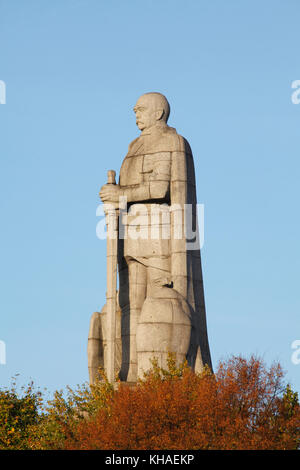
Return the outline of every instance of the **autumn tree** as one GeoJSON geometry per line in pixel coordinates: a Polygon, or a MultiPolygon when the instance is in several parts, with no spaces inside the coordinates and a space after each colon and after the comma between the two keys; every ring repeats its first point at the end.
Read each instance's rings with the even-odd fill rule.
{"type": "Polygon", "coordinates": [[[0,450],[13,449],[18,450],[30,448],[28,441],[31,431],[31,427],[35,425],[39,422],[39,412],[42,400],[42,392],[34,390],[33,383],[29,383],[27,386],[23,386],[18,390],[16,377],[14,377],[10,388],[0,389],[0,450]]]}
{"type": "Polygon", "coordinates": [[[284,380],[284,374],[279,364],[267,367],[262,360],[252,357],[247,360],[241,357],[233,357],[220,363],[214,375],[207,367],[201,374],[195,374],[184,364],[177,366],[174,357],[170,355],[167,369],[159,368],[155,362],[150,372],[134,388],[120,382],[115,390],[102,372],[102,379],[92,386],[85,384],[74,391],[70,388],[65,391],[55,392],[53,399],[44,403],[41,393],[35,391],[32,384],[22,388],[21,393],[17,392],[15,384],[9,389],[0,390],[0,449],[131,449],[164,450],[230,449],[300,449],[300,410],[298,396],[284,380]]]}
{"type": "Polygon", "coordinates": [[[283,383],[283,371],[278,363],[268,368],[260,359],[252,357],[248,360],[241,357],[235,357],[220,363],[215,375],[207,368],[200,374],[195,374],[186,366],[176,367],[174,358],[170,357],[168,370],[159,369],[155,363],[151,372],[133,388],[120,383],[116,391],[111,392],[105,406],[100,406],[96,412],[77,420],[68,434],[66,427],[64,447],[70,449],[178,449],[297,449],[300,444],[300,414],[297,394],[283,383]]]}
{"type": "Polygon", "coordinates": [[[77,431],[79,422],[87,420],[96,415],[99,409],[109,410],[114,390],[113,386],[109,383],[103,371],[99,371],[101,379],[94,385],[83,384],[74,390],[69,386],[65,390],[55,391],[52,399],[47,401],[42,407],[38,422],[31,427],[31,432],[28,441],[28,447],[33,450],[64,450],[67,444],[73,437],[77,431]]]}

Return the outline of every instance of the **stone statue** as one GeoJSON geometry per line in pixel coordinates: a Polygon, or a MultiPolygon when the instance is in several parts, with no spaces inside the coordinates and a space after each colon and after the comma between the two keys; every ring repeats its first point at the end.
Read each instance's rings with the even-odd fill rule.
{"type": "MultiPolygon", "coordinates": [[[[165,367],[169,351],[175,353],[179,363],[186,359],[192,370],[200,371],[206,363],[211,368],[211,361],[207,333],[197,214],[196,190],[193,157],[188,142],[167,124],[170,108],[168,101],[162,94],[153,92],[142,95],[135,104],[136,123],[142,133],[130,145],[121,167],[118,184],[105,184],[100,191],[100,197],[104,204],[113,204],[119,211],[119,234],[116,246],[118,263],[119,285],[118,297],[114,300],[115,314],[113,321],[113,360],[114,371],[123,382],[135,383],[151,366],[151,361],[155,356],[160,366],[165,367]],[[126,201],[121,211],[119,201],[126,201]],[[189,234],[185,228],[190,225],[189,234]]],[[[95,312],[91,318],[88,348],[90,382],[94,383],[99,365],[108,368],[108,300],[101,313],[95,312]]]]}

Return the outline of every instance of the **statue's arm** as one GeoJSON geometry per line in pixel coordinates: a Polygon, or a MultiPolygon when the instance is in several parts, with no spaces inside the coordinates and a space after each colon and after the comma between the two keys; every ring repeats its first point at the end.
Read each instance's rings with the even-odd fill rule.
{"type": "MultiPolygon", "coordinates": [[[[119,185],[110,185],[108,184],[102,187],[100,191],[100,196],[103,202],[118,202],[120,197],[125,197],[128,203],[136,202],[155,201],[167,202],[169,199],[170,189],[171,161],[163,155],[159,154],[155,157],[155,153],[153,159],[149,157],[147,164],[134,169],[138,172],[136,181],[141,180],[135,184],[126,184],[128,180],[126,170],[124,167],[122,171],[123,171],[121,180],[119,185]]],[[[130,167],[129,171],[132,171],[130,167]]]]}
{"type": "Polygon", "coordinates": [[[132,202],[143,202],[147,201],[158,200],[165,201],[168,197],[170,184],[169,181],[157,181],[153,180],[153,181],[144,182],[140,184],[132,186],[124,186],[108,184],[102,187],[99,194],[101,198],[104,203],[109,202],[118,202],[120,197],[125,197],[129,203],[132,202]]]}
{"type": "Polygon", "coordinates": [[[123,195],[127,197],[128,202],[141,202],[154,200],[163,202],[169,200],[171,168],[171,158],[168,152],[162,152],[150,155],[149,155],[144,158],[143,165],[139,170],[141,179],[139,183],[135,185],[125,186],[123,195]]]}
{"type": "Polygon", "coordinates": [[[169,193],[170,181],[152,180],[153,181],[144,182],[138,185],[126,188],[122,188],[122,195],[126,197],[128,202],[150,201],[153,200],[161,200],[163,201],[167,199],[169,193]]]}

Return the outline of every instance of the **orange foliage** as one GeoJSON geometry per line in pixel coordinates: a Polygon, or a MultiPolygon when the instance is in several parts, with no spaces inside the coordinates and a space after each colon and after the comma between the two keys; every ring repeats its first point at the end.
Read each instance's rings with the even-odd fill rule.
{"type": "MultiPolygon", "coordinates": [[[[67,437],[64,446],[68,449],[149,449],[153,450],[164,449],[188,450],[203,449],[298,449],[300,442],[300,413],[297,395],[288,387],[283,387],[282,380],[283,374],[279,365],[275,365],[268,369],[260,360],[252,357],[248,361],[240,357],[236,357],[220,364],[217,372],[213,375],[208,369],[199,375],[193,373],[186,367],[182,367],[181,372],[163,371],[155,367],[147,377],[133,388],[120,383],[117,390],[110,395],[109,403],[89,417],[77,421],[76,426],[72,426],[72,433],[65,429],[67,437]]],[[[173,362],[171,369],[175,371],[173,362]]]]}

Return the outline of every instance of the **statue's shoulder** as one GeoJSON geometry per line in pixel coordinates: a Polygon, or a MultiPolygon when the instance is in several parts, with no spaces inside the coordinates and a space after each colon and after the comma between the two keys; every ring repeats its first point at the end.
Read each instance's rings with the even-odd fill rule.
{"type": "Polygon", "coordinates": [[[187,140],[181,135],[177,133],[176,129],[168,126],[165,131],[167,143],[169,145],[170,151],[174,151],[183,152],[187,153],[192,154],[192,152],[189,144],[187,140]]]}
{"type": "Polygon", "coordinates": [[[160,152],[184,152],[191,153],[190,147],[187,141],[184,137],[177,133],[176,129],[172,127],[167,126],[155,136],[155,139],[150,139],[149,144],[147,150],[149,153],[160,152]]]}
{"type": "Polygon", "coordinates": [[[155,132],[149,135],[140,136],[132,141],[129,146],[127,157],[135,155],[149,154],[153,153],[162,152],[184,152],[192,154],[190,146],[188,142],[184,137],[177,133],[176,129],[172,127],[167,126],[162,129],[159,129],[155,132]]]}
{"type": "Polygon", "coordinates": [[[137,143],[138,145],[139,139],[140,141],[140,136],[132,140],[129,144],[128,149],[128,150],[129,155],[131,150],[137,143]]]}

